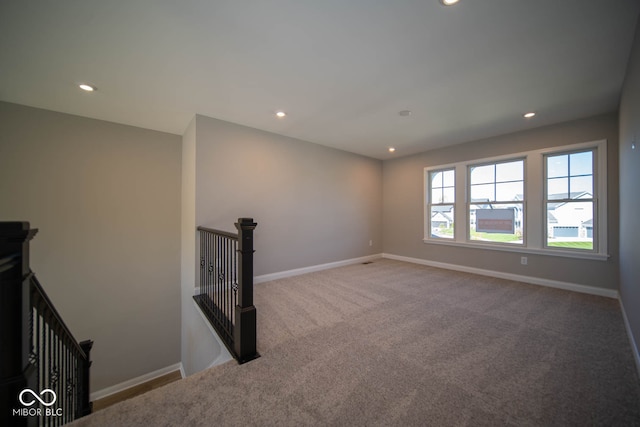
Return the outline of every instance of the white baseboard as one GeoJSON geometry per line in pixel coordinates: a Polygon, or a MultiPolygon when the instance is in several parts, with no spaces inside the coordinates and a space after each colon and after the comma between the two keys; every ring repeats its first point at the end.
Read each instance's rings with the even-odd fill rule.
{"type": "Polygon", "coordinates": [[[637,370],[638,375],[640,378],[640,355],[637,344],[633,335],[632,331],[625,309],[624,305],[621,299],[619,299],[620,305],[623,316],[625,326],[628,336],[632,350],[637,370]]]}
{"type": "Polygon", "coordinates": [[[184,378],[184,371],[181,363],[177,363],[158,370],[157,370],[123,382],[103,389],[90,394],[90,401],[95,401],[125,390],[152,380],[177,370],[181,371],[182,378],[184,378]]]}
{"type": "Polygon", "coordinates": [[[385,258],[408,262],[434,267],[464,272],[493,277],[516,281],[531,284],[561,289],[617,299],[618,297],[618,290],[600,288],[577,284],[541,278],[502,272],[482,269],[454,264],[445,263],[383,253],[381,257],[385,258]]]}
{"type": "Polygon", "coordinates": [[[285,271],[257,276],[254,277],[254,283],[260,283],[309,273],[328,269],[370,261],[381,258],[381,253],[372,255],[356,258],[329,263],[306,267],[285,271]]]}

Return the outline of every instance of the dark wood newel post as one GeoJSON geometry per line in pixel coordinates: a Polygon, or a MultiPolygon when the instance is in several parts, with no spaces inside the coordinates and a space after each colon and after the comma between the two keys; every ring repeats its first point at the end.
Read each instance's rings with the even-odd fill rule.
{"type": "Polygon", "coordinates": [[[29,222],[0,222],[0,340],[2,348],[0,352],[0,411],[0,425],[31,425],[38,422],[36,418],[12,417],[12,409],[22,407],[18,402],[18,394],[25,388],[35,388],[37,383],[36,369],[29,359],[31,347],[29,330],[30,324],[30,289],[29,242],[39,230],[30,228],[29,222]]]}
{"type": "Polygon", "coordinates": [[[235,311],[235,323],[233,332],[234,338],[234,349],[239,363],[243,363],[259,357],[256,346],[256,309],[253,303],[253,232],[257,225],[252,218],[239,218],[235,225],[238,230],[238,249],[239,257],[238,261],[239,265],[238,278],[238,292],[237,305],[235,311]]]}

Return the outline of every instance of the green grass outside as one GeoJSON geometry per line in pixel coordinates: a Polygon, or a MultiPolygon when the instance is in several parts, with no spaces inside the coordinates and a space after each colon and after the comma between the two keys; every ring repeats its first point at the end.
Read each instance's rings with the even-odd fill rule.
{"type": "MultiPolygon", "coordinates": [[[[490,233],[471,231],[471,240],[479,240],[506,243],[511,243],[522,242],[518,235],[514,234],[490,233]]],[[[585,241],[560,241],[558,242],[552,242],[548,243],[548,247],[570,248],[574,249],[593,250],[593,242],[585,241]]],[[[453,236],[453,228],[440,228],[437,234],[444,235],[453,236]]]]}
{"type": "Polygon", "coordinates": [[[471,231],[471,240],[479,240],[495,242],[510,243],[521,243],[522,239],[518,235],[514,234],[495,233],[491,233],[471,231]]]}
{"type": "Polygon", "coordinates": [[[454,230],[451,226],[450,228],[439,228],[438,230],[438,234],[443,235],[452,236],[452,238],[454,234],[454,230]]]}
{"type": "MultiPolygon", "coordinates": [[[[495,242],[510,243],[517,242],[521,242],[521,238],[515,234],[490,233],[471,231],[471,240],[479,240],[495,242]]],[[[439,228],[437,234],[444,236],[449,236],[453,237],[454,232],[453,228],[439,228]]]]}
{"type": "Polygon", "coordinates": [[[549,242],[548,245],[550,247],[556,247],[569,248],[580,249],[593,250],[593,242],[587,241],[567,241],[563,242],[561,241],[559,242],[549,242]]]}

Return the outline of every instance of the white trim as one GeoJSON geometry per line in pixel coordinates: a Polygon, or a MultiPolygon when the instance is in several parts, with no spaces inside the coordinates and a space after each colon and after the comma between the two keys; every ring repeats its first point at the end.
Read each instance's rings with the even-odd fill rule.
{"type": "Polygon", "coordinates": [[[637,370],[637,373],[640,377],[640,355],[637,344],[634,338],[626,312],[623,304],[622,299],[619,299],[621,309],[623,316],[625,326],[630,343],[632,350],[633,355],[637,370]]]}
{"type": "Polygon", "coordinates": [[[178,370],[181,372],[182,378],[184,378],[182,363],[177,363],[131,379],[95,392],[90,394],[90,401],[98,400],[133,387],[150,381],[175,371],[178,370]]]}
{"type": "Polygon", "coordinates": [[[383,254],[376,254],[367,256],[329,263],[295,269],[279,272],[262,275],[254,277],[254,284],[295,276],[328,269],[370,261],[381,258],[383,254]]]}
{"type": "Polygon", "coordinates": [[[502,244],[498,243],[492,244],[484,244],[478,241],[463,242],[459,242],[451,240],[442,239],[438,240],[432,239],[422,239],[425,244],[443,245],[470,248],[474,248],[499,251],[503,251],[515,253],[534,254],[549,256],[573,258],[578,259],[587,259],[601,261],[606,261],[610,258],[610,254],[603,254],[587,252],[583,253],[576,251],[564,251],[560,249],[547,249],[529,248],[515,244],[502,244]]]}
{"type": "Polygon", "coordinates": [[[613,298],[618,298],[618,290],[600,288],[572,283],[564,282],[541,278],[514,274],[459,265],[432,261],[421,259],[383,253],[381,257],[385,258],[408,262],[440,268],[470,273],[499,278],[543,286],[573,291],[588,294],[613,298]]]}

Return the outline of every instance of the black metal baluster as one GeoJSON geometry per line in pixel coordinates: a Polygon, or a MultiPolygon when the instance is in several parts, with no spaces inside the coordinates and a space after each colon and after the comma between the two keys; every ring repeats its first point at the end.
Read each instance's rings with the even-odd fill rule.
{"type": "Polygon", "coordinates": [[[230,331],[233,336],[234,321],[235,301],[235,280],[236,268],[235,264],[236,250],[236,241],[231,239],[230,244],[230,274],[228,282],[229,294],[229,311],[230,331]]]}
{"type": "Polygon", "coordinates": [[[212,281],[213,267],[211,260],[215,255],[215,240],[214,236],[207,232],[205,232],[207,241],[207,248],[205,261],[207,272],[206,281],[207,279],[207,298],[203,302],[210,308],[214,300],[215,296],[215,283],[212,281]]]}
{"type": "Polygon", "coordinates": [[[200,296],[209,296],[210,288],[210,270],[209,266],[210,248],[210,241],[209,237],[207,233],[201,234],[201,238],[203,242],[203,248],[204,250],[202,254],[203,270],[203,279],[204,279],[201,283],[200,296]]]}
{"type": "MultiPolygon", "coordinates": [[[[52,360],[51,383],[47,386],[45,383],[45,388],[49,388],[53,390],[57,398],[57,403],[61,399],[59,387],[60,377],[59,354],[59,342],[58,342],[54,325],[51,325],[50,330],[51,341],[52,351],[52,360]]],[[[51,417],[47,417],[46,420],[50,426],[56,426],[55,420],[51,417]]]]}
{"type": "MultiPolygon", "coordinates": [[[[57,326],[53,331],[54,349],[55,358],[54,363],[54,369],[57,376],[56,379],[56,388],[55,390],[57,398],[56,403],[59,403],[58,400],[62,403],[64,402],[64,391],[63,382],[64,384],[62,353],[62,343],[59,334],[57,326]]],[[[51,425],[57,426],[58,424],[56,421],[55,417],[48,417],[51,421],[51,425]]]]}
{"type": "Polygon", "coordinates": [[[238,265],[237,260],[238,262],[238,242],[239,241],[235,240],[233,250],[233,264],[234,268],[232,284],[233,290],[232,313],[231,319],[235,326],[235,311],[237,303],[237,295],[238,265]]]}
{"type": "MultiPolygon", "coordinates": [[[[53,338],[54,342],[54,352],[55,356],[54,369],[57,375],[56,388],[53,390],[56,394],[56,402],[55,406],[64,405],[64,387],[62,386],[64,383],[64,369],[62,347],[63,347],[57,327],[54,330],[53,338]]],[[[55,417],[49,417],[51,425],[57,426],[58,423],[55,417]]],[[[48,409],[53,409],[53,406],[48,409]]]]}
{"type": "Polygon", "coordinates": [[[202,294],[206,288],[203,291],[203,286],[206,286],[206,283],[204,279],[204,270],[205,266],[204,262],[205,252],[205,237],[202,232],[199,232],[199,247],[200,265],[199,276],[200,278],[199,283],[200,285],[198,295],[202,295],[202,294]]]}
{"type": "MultiPolygon", "coordinates": [[[[60,352],[59,343],[56,332],[55,327],[51,327],[51,334],[53,354],[53,367],[52,376],[55,380],[50,388],[55,392],[57,399],[56,403],[62,398],[59,387],[60,381],[60,352]]],[[[56,426],[55,420],[51,417],[47,417],[47,421],[49,422],[49,425],[56,426]]]]}
{"type": "MultiPolygon", "coordinates": [[[[52,380],[52,374],[53,346],[51,326],[49,324],[45,323],[47,330],[47,369],[46,376],[43,380],[43,384],[40,385],[39,389],[47,388],[51,389],[53,387],[52,380]]],[[[47,424],[50,425],[50,423],[47,424]]]]}
{"type": "Polygon", "coordinates": [[[44,373],[44,377],[42,378],[42,382],[39,386],[39,390],[46,388],[50,388],[51,378],[52,360],[53,356],[52,351],[52,344],[50,326],[46,321],[46,319],[43,315],[44,327],[46,331],[45,349],[46,365],[46,369],[44,373]]]}
{"type": "Polygon", "coordinates": [[[228,288],[229,266],[229,239],[225,237],[225,255],[224,262],[225,266],[224,287],[224,317],[225,329],[229,332],[229,308],[228,310],[229,302],[228,288]]]}
{"type": "Polygon", "coordinates": [[[238,267],[237,263],[238,251],[237,253],[238,241],[234,239],[233,244],[233,259],[232,263],[233,267],[233,276],[231,282],[232,296],[232,300],[231,304],[232,310],[230,314],[230,318],[235,328],[235,312],[237,301],[237,271],[238,267]]]}
{"type": "Polygon", "coordinates": [[[224,301],[225,297],[224,288],[225,273],[226,247],[226,241],[225,237],[221,236],[220,238],[221,250],[221,258],[219,261],[220,266],[219,283],[220,290],[219,307],[219,316],[224,328],[224,301]]]}
{"type": "Polygon", "coordinates": [[[219,283],[219,301],[218,308],[219,318],[221,322],[224,330],[225,329],[224,314],[224,296],[225,298],[224,289],[225,263],[226,253],[225,243],[225,239],[223,236],[219,236],[221,252],[220,259],[218,260],[219,268],[218,285],[219,283]]]}
{"type": "Polygon", "coordinates": [[[219,282],[218,277],[219,273],[218,268],[217,261],[220,256],[220,246],[219,236],[214,234],[213,236],[214,244],[214,251],[213,256],[211,261],[213,270],[212,271],[213,277],[212,275],[214,290],[212,299],[213,303],[212,309],[214,317],[219,321],[219,317],[217,312],[215,309],[219,303],[219,282]]]}
{"type": "Polygon", "coordinates": [[[229,281],[230,299],[230,309],[229,316],[231,327],[231,335],[233,336],[235,305],[235,297],[236,293],[235,286],[236,268],[237,244],[237,240],[233,240],[231,243],[231,255],[230,257],[231,273],[229,281]]]}
{"type": "Polygon", "coordinates": [[[211,250],[207,262],[209,266],[210,271],[209,276],[211,287],[211,293],[209,296],[210,299],[209,304],[210,302],[209,308],[213,314],[213,307],[215,306],[216,296],[216,291],[217,285],[215,279],[215,260],[217,256],[217,239],[214,234],[210,234],[211,250]]]}
{"type": "Polygon", "coordinates": [[[46,324],[43,317],[41,307],[39,307],[39,321],[40,328],[39,363],[39,367],[36,380],[38,389],[42,388],[42,384],[44,384],[46,372],[47,358],[46,335],[46,324]]]}
{"type": "Polygon", "coordinates": [[[216,244],[217,246],[216,236],[208,233],[209,245],[209,251],[207,261],[209,272],[208,278],[209,282],[210,292],[207,302],[211,308],[215,303],[216,292],[215,271],[215,261],[217,250],[216,244]]]}
{"type": "Polygon", "coordinates": [[[66,337],[64,338],[63,345],[64,349],[63,354],[65,361],[65,365],[64,374],[65,382],[64,387],[65,403],[62,416],[60,421],[61,423],[65,422],[66,418],[66,414],[70,413],[70,403],[73,401],[72,396],[72,382],[70,374],[70,349],[66,337]]]}
{"type": "Polygon", "coordinates": [[[211,245],[212,244],[211,240],[211,236],[206,232],[204,236],[205,240],[205,288],[207,291],[207,297],[211,297],[209,293],[212,287],[211,276],[211,268],[210,259],[212,250],[211,245]]]}
{"type": "Polygon", "coordinates": [[[36,337],[36,342],[34,354],[32,356],[34,357],[36,366],[36,377],[39,378],[41,377],[42,362],[41,339],[41,320],[39,312],[36,305],[32,311],[36,312],[35,313],[35,329],[34,333],[36,337]]]}
{"type": "Polygon", "coordinates": [[[228,269],[228,238],[224,237],[223,242],[224,240],[224,245],[225,251],[223,261],[224,269],[222,285],[223,291],[223,303],[222,310],[224,326],[226,331],[228,331],[228,315],[227,311],[228,299],[227,285],[228,269]]]}
{"type": "Polygon", "coordinates": [[[212,297],[211,296],[210,265],[210,258],[212,250],[211,247],[211,240],[209,235],[206,232],[202,234],[202,238],[204,241],[203,268],[204,282],[201,283],[201,287],[204,286],[204,288],[201,288],[201,297],[204,304],[208,303],[207,297],[208,298],[212,297]]]}
{"type": "Polygon", "coordinates": [[[201,232],[200,235],[200,242],[201,250],[200,254],[201,258],[201,276],[199,294],[200,298],[208,292],[208,268],[207,259],[209,250],[208,247],[208,237],[206,234],[201,232]]]}
{"type": "Polygon", "coordinates": [[[73,386],[72,393],[72,397],[71,399],[72,403],[69,410],[71,414],[75,414],[77,412],[78,392],[77,373],[75,360],[80,356],[74,351],[74,356],[72,359],[70,367],[71,371],[71,375],[73,386]]]}
{"type": "MultiPolygon", "coordinates": [[[[63,354],[62,350],[63,346],[59,335],[57,329],[54,334],[54,339],[56,350],[56,362],[55,364],[57,371],[58,376],[56,394],[57,398],[56,403],[59,404],[64,404],[64,375],[63,354]]],[[[58,424],[54,418],[50,417],[52,424],[57,426],[58,424]]]]}
{"type": "Polygon", "coordinates": [[[206,278],[206,291],[207,303],[213,300],[214,285],[212,281],[211,258],[213,256],[214,248],[213,236],[209,233],[205,232],[206,249],[205,254],[206,278]]]}
{"type": "Polygon", "coordinates": [[[74,415],[80,413],[82,400],[82,388],[80,370],[81,363],[80,362],[80,357],[77,357],[74,363],[74,369],[75,391],[75,404],[73,410],[74,415]]]}
{"type": "Polygon", "coordinates": [[[71,405],[73,401],[73,385],[72,378],[70,372],[71,350],[68,341],[65,336],[64,345],[65,369],[65,381],[64,392],[66,400],[65,402],[65,406],[60,422],[61,424],[66,422],[67,414],[71,413],[71,405]]]}
{"type": "Polygon", "coordinates": [[[215,310],[220,304],[220,276],[221,272],[220,269],[219,260],[223,255],[223,250],[221,246],[221,240],[219,235],[215,235],[216,245],[216,253],[213,261],[215,268],[215,284],[216,288],[215,293],[215,301],[214,312],[217,320],[220,321],[219,311],[215,310]]]}
{"type": "Polygon", "coordinates": [[[227,237],[221,237],[222,244],[223,250],[223,256],[221,262],[222,271],[221,280],[221,303],[220,307],[221,311],[221,319],[223,323],[224,330],[228,331],[226,315],[226,297],[227,299],[226,290],[227,261],[227,237]]]}
{"type": "Polygon", "coordinates": [[[232,264],[233,250],[233,239],[227,239],[228,247],[227,266],[228,272],[225,283],[225,287],[227,300],[226,303],[226,317],[228,328],[229,333],[231,336],[233,332],[232,329],[233,327],[231,318],[232,314],[232,284],[233,268],[232,264]]]}
{"type": "Polygon", "coordinates": [[[75,398],[74,417],[78,417],[80,413],[81,397],[81,390],[80,371],[79,373],[80,365],[79,358],[77,358],[75,362],[74,371],[75,379],[76,381],[75,398]]]}

